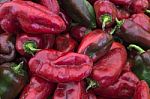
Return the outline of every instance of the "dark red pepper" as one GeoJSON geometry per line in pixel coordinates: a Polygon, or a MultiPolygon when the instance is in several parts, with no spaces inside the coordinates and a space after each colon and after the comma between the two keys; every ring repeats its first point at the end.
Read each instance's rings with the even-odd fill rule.
{"type": "Polygon", "coordinates": [[[130,13],[127,11],[123,9],[118,8],[117,11],[117,17],[119,20],[126,19],[130,17],[130,13]]]}
{"type": "Polygon", "coordinates": [[[33,76],[30,81],[30,83],[26,86],[21,94],[20,98],[18,99],[47,99],[49,95],[53,93],[55,88],[55,84],[53,83],[48,82],[44,80],[41,78],[34,76],[33,76]]]}
{"type": "Polygon", "coordinates": [[[144,81],[140,81],[138,84],[136,89],[135,92],[133,99],[150,99],[150,92],[148,84],[144,81]]]}
{"type": "Polygon", "coordinates": [[[87,77],[91,72],[91,71],[93,64],[92,60],[87,56],[85,55],[74,53],[67,53],[63,55],[61,54],[63,53],[53,50],[41,50],[43,51],[39,51],[34,57],[30,59],[29,63],[29,67],[32,73],[36,74],[42,77],[43,78],[53,82],[67,82],[76,81],[80,81],[87,77]],[[52,58],[53,60],[50,59],[52,58]]]}
{"type": "Polygon", "coordinates": [[[43,35],[33,35],[27,34],[21,33],[23,34],[18,34],[16,41],[16,50],[22,55],[26,55],[26,56],[30,54],[32,54],[32,56],[35,52],[40,50],[41,49],[48,49],[53,47],[55,37],[53,37],[55,36],[51,34],[43,35]]]}
{"type": "Polygon", "coordinates": [[[99,58],[100,58],[107,53],[110,48],[113,41],[112,36],[107,33],[106,33],[103,31],[99,29],[96,29],[96,30],[89,32],[83,39],[80,44],[78,48],[78,51],[76,52],[83,54],[85,54],[92,58],[95,63],[99,58]]]}
{"type": "Polygon", "coordinates": [[[58,35],[56,38],[55,43],[55,49],[62,52],[73,52],[75,49],[77,45],[77,42],[69,36],[68,32],[67,34],[62,35],[58,35]]]}

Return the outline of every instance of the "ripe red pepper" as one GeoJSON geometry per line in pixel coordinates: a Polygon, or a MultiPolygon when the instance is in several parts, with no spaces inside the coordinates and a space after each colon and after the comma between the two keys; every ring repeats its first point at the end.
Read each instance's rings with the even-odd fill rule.
{"type": "Polygon", "coordinates": [[[148,84],[143,80],[144,81],[141,81],[139,82],[135,91],[135,93],[133,99],[150,99],[150,92],[148,84]]]}
{"type": "Polygon", "coordinates": [[[149,18],[146,14],[142,13],[137,13],[139,14],[134,14],[131,16],[131,20],[142,27],[144,29],[148,32],[150,33],[150,16],[149,18]]]}
{"type": "Polygon", "coordinates": [[[53,50],[41,50],[43,51],[39,51],[34,57],[30,59],[29,63],[29,67],[32,73],[36,74],[42,77],[43,78],[53,82],[67,82],[76,81],[80,81],[87,77],[91,72],[91,71],[93,64],[92,60],[87,56],[85,55],[74,53],[67,53],[63,55],[61,54],[63,53],[53,50]],[[52,58],[53,60],[50,59],[52,58]]]}
{"type": "Polygon", "coordinates": [[[123,69],[122,73],[129,72],[131,71],[131,67],[135,66],[134,65],[134,60],[130,58],[129,57],[123,69]]]}
{"type": "Polygon", "coordinates": [[[97,99],[95,94],[91,93],[85,93],[83,97],[83,99],[97,99]]]}
{"type": "Polygon", "coordinates": [[[4,3],[0,8],[0,21],[2,28],[4,24],[5,26],[6,28],[7,26],[3,22],[3,24],[2,23],[7,17],[11,17],[13,21],[9,21],[11,22],[10,24],[12,24],[16,27],[14,28],[19,28],[15,24],[19,23],[22,29],[23,30],[27,33],[35,34],[39,34],[43,33],[56,34],[60,33],[66,29],[65,23],[64,22],[61,17],[53,13],[43,6],[40,5],[29,1],[11,1],[13,2],[4,3]],[[15,23],[11,23],[14,21],[15,19],[15,23]]]}
{"type": "MultiPolygon", "coordinates": [[[[110,51],[105,54],[105,56],[101,57],[98,62],[94,65],[92,73],[90,76],[94,81],[96,81],[99,86],[96,90],[102,90],[115,83],[118,79],[118,78],[120,75],[123,69],[127,59],[127,53],[123,45],[119,43],[115,42],[112,45],[112,47],[110,51]]],[[[87,89],[88,89],[93,86],[91,85],[89,85],[87,89]]]]}
{"type": "Polygon", "coordinates": [[[100,28],[101,26],[104,31],[105,27],[110,27],[115,23],[115,19],[117,16],[117,9],[115,5],[109,1],[105,0],[99,0],[94,3],[94,7],[96,15],[97,22],[100,28]]]}
{"type": "Polygon", "coordinates": [[[57,0],[40,0],[39,2],[46,7],[52,12],[58,15],[60,11],[60,8],[57,0]]]}
{"type": "Polygon", "coordinates": [[[126,99],[130,99],[134,94],[137,84],[139,81],[139,79],[131,72],[127,72],[123,74],[122,74],[117,81],[113,84],[107,87],[101,89],[99,88],[94,89],[95,94],[105,97],[110,98],[115,98],[119,99],[117,98],[126,99]]]}
{"type": "Polygon", "coordinates": [[[119,20],[126,19],[130,17],[130,13],[123,9],[117,9],[117,17],[119,20]]]}
{"type": "Polygon", "coordinates": [[[26,86],[21,94],[20,98],[18,99],[47,99],[49,95],[53,93],[55,88],[55,84],[50,82],[48,82],[44,80],[41,78],[34,76],[33,76],[30,81],[30,83],[26,86]]]}
{"type": "Polygon", "coordinates": [[[78,51],[76,52],[83,54],[85,54],[92,58],[95,63],[99,58],[100,58],[107,53],[110,48],[113,41],[112,36],[107,33],[106,33],[103,31],[99,29],[95,29],[97,30],[92,31],[85,36],[80,44],[78,48],[78,51]]]}
{"type": "Polygon", "coordinates": [[[75,49],[77,45],[77,42],[69,36],[68,32],[67,34],[57,36],[55,42],[55,49],[62,52],[73,52],[75,49]]]}
{"type": "Polygon", "coordinates": [[[45,49],[52,48],[54,43],[54,35],[49,34],[45,35],[35,35],[27,34],[21,33],[23,34],[19,34],[17,35],[16,44],[16,49],[21,55],[25,55],[28,56],[29,54],[33,54],[32,55],[37,51],[39,51],[39,49],[45,49]]]}

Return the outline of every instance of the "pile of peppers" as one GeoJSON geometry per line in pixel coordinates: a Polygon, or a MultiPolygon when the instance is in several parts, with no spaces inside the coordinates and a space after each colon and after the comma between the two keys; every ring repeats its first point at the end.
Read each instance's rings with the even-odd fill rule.
{"type": "Polygon", "coordinates": [[[0,0],[0,99],[150,99],[150,0],[0,0]]]}

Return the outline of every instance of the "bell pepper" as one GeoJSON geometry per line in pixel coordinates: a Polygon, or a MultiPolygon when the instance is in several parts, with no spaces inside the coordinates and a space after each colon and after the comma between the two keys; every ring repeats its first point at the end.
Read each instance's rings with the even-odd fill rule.
{"type": "Polygon", "coordinates": [[[109,1],[105,0],[98,0],[94,3],[94,7],[96,15],[96,19],[99,26],[100,28],[101,26],[104,31],[105,29],[105,27],[110,27],[115,23],[115,19],[117,16],[117,9],[115,5],[109,1]]]}
{"type": "Polygon", "coordinates": [[[16,53],[14,43],[14,39],[13,41],[14,37],[14,36],[10,34],[5,33],[1,33],[3,34],[0,34],[0,64],[6,62],[13,61],[11,60],[15,59],[16,53]]]}
{"type": "Polygon", "coordinates": [[[131,20],[142,27],[144,29],[148,32],[150,33],[150,16],[149,18],[146,14],[142,13],[137,13],[139,14],[134,14],[131,16],[131,20]]]}
{"type": "Polygon", "coordinates": [[[118,25],[119,29],[118,28],[117,35],[122,38],[124,38],[122,39],[129,43],[134,43],[142,46],[148,48],[150,48],[150,42],[149,44],[150,40],[150,33],[148,32],[139,25],[137,24],[133,21],[131,20],[133,19],[127,19],[120,21],[116,19],[116,21],[118,25]],[[133,39],[134,38],[136,39],[133,39]]]}
{"type": "Polygon", "coordinates": [[[128,58],[126,63],[123,69],[122,73],[129,72],[131,72],[131,69],[134,65],[134,60],[132,58],[128,58]]]}
{"type": "Polygon", "coordinates": [[[55,84],[53,83],[48,82],[43,79],[36,76],[33,76],[30,81],[30,83],[26,86],[21,94],[20,98],[18,99],[47,99],[49,95],[53,93],[55,88],[55,84]]]}
{"type": "Polygon", "coordinates": [[[96,28],[96,26],[95,13],[93,8],[91,4],[86,0],[67,0],[67,3],[66,0],[61,0],[62,6],[69,16],[76,22],[80,23],[80,25],[83,25],[90,28],[96,28]]]}
{"type": "Polygon", "coordinates": [[[27,81],[27,76],[25,72],[22,68],[23,64],[23,62],[19,63],[21,64],[10,63],[6,63],[8,64],[4,66],[0,66],[0,80],[1,78],[0,83],[0,98],[3,99],[13,99],[18,95],[25,85],[27,81]]]}
{"type": "Polygon", "coordinates": [[[130,13],[127,11],[123,9],[119,8],[117,10],[117,17],[119,20],[126,19],[130,17],[130,13]]]}
{"type": "Polygon", "coordinates": [[[97,99],[96,95],[95,94],[90,92],[86,92],[83,96],[83,99],[97,99]]]}
{"type": "MultiPolygon", "coordinates": [[[[15,23],[12,23],[13,21],[9,24],[13,24],[14,26],[16,23],[16,22],[20,24],[22,31],[23,29],[26,33],[37,34],[46,34],[44,33],[53,34],[57,34],[63,32],[66,28],[65,24],[62,18],[59,16],[53,13],[43,6],[40,5],[32,2],[30,1],[11,1],[13,2],[4,3],[0,8],[0,23],[2,23],[5,19],[5,18],[9,17],[13,18],[14,21],[15,19],[15,23]],[[13,10],[14,9],[16,10],[13,10]]],[[[3,27],[3,24],[0,25],[3,27]]],[[[8,25],[8,26],[9,27],[11,25],[8,25]]],[[[4,26],[7,27],[7,25],[4,26]]],[[[14,28],[19,28],[17,27],[16,27],[14,28]]]]}
{"type": "Polygon", "coordinates": [[[55,49],[62,52],[73,52],[75,49],[77,45],[77,42],[69,36],[68,32],[67,34],[57,36],[55,42],[55,49]]]}
{"type": "Polygon", "coordinates": [[[135,66],[133,66],[132,71],[140,78],[138,79],[145,80],[149,85],[150,87],[150,77],[149,79],[150,71],[150,66],[149,68],[150,64],[150,50],[144,51],[143,49],[136,45],[132,44],[130,45],[129,45],[128,49],[136,49],[139,54],[136,56],[134,60],[135,66]]]}
{"type": "MultiPolygon", "coordinates": [[[[104,88],[104,87],[102,88],[100,84],[99,87],[98,87],[94,89],[93,90],[95,94],[103,97],[106,97],[106,99],[113,98],[113,99],[115,98],[119,99],[117,98],[124,99],[129,99],[133,96],[137,85],[139,81],[139,80],[136,76],[136,75],[131,72],[125,72],[127,73],[123,73],[117,80],[114,84],[110,85],[109,86],[104,88]]],[[[94,82],[92,81],[90,82],[93,83],[94,86],[94,82]]]]}
{"type": "Polygon", "coordinates": [[[20,54],[25,56],[29,56],[29,54],[32,54],[32,56],[35,52],[40,50],[41,49],[48,49],[53,47],[55,37],[53,37],[55,36],[50,34],[44,35],[34,35],[22,33],[23,34],[19,34],[17,35],[16,44],[16,49],[20,54]]]}
{"type": "Polygon", "coordinates": [[[81,54],[85,54],[92,58],[93,60],[93,62],[95,62],[109,51],[110,48],[113,41],[112,35],[110,35],[99,29],[96,29],[96,30],[89,32],[82,40],[78,48],[78,51],[77,52],[81,54]]]}
{"type": "Polygon", "coordinates": [[[40,4],[44,5],[46,7],[52,12],[58,15],[60,11],[60,8],[57,0],[40,0],[40,2],[39,0],[40,4]]]}
{"type": "Polygon", "coordinates": [[[60,83],[65,82],[80,81],[84,79],[85,78],[90,75],[92,69],[93,63],[91,59],[88,56],[71,52],[62,55],[62,53],[58,51],[52,50],[41,50],[32,58],[30,60],[28,64],[29,64],[30,71],[34,74],[38,75],[43,78],[51,82],[56,82],[60,83]],[[52,58],[53,60],[50,59],[52,58]]]}
{"type": "Polygon", "coordinates": [[[140,81],[138,84],[136,89],[135,92],[133,99],[150,99],[150,92],[148,84],[144,81],[140,81]]]}

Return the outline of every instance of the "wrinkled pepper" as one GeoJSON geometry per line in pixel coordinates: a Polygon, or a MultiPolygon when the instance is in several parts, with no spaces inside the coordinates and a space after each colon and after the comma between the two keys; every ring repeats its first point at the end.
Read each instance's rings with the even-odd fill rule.
{"type": "Polygon", "coordinates": [[[1,33],[3,34],[0,34],[0,64],[6,62],[13,61],[11,60],[15,59],[16,53],[14,43],[15,43],[14,40],[14,36],[10,34],[5,33],[1,33]]]}
{"type": "Polygon", "coordinates": [[[150,90],[148,84],[144,81],[140,81],[138,84],[136,89],[135,92],[133,99],[150,99],[150,90]]]}
{"type": "Polygon", "coordinates": [[[78,48],[78,51],[77,52],[81,54],[85,54],[92,58],[94,62],[95,62],[104,55],[108,52],[112,44],[113,40],[112,35],[110,35],[99,29],[95,29],[97,30],[94,30],[88,33],[82,40],[78,48]]]}
{"type": "Polygon", "coordinates": [[[0,67],[0,80],[1,78],[0,83],[0,98],[3,99],[14,99],[20,92],[23,88],[27,82],[27,76],[25,72],[22,68],[23,64],[23,62],[22,62],[19,64],[11,63],[7,63],[7,65],[1,66],[0,67]]]}
{"type": "Polygon", "coordinates": [[[54,35],[50,34],[44,35],[34,35],[22,33],[23,34],[19,34],[17,35],[16,44],[16,49],[20,54],[25,56],[29,56],[29,54],[32,54],[32,56],[35,52],[40,50],[41,49],[48,49],[53,47],[54,42],[55,38],[54,35]]]}
{"type": "MultiPolygon", "coordinates": [[[[2,23],[7,17],[11,17],[11,21],[12,20],[10,24],[13,24],[15,27],[15,23],[19,23],[21,27],[21,29],[25,31],[27,33],[36,34],[47,33],[52,34],[56,34],[60,33],[66,29],[65,23],[64,22],[61,17],[53,13],[43,6],[40,5],[32,2],[30,1],[11,1],[13,2],[4,3],[0,8],[0,19],[1,27],[3,27],[3,25],[4,24],[5,27],[7,27],[7,24],[4,23],[2,24],[2,23]],[[14,19],[15,20],[17,21],[14,23],[12,23],[14,19]]],[[[17,26],[16,28],[18,28],[17,26]]],[[[9,25],[8,26],[9,28],[9,25]]]]}
{"type": "Polygon", "coordinates": [[[90,75],[92,69],[93,63],[91,59],[88,56],[71,52],[62,55],[62,53],[58,51],[52,50],[41,50],[32,58],[30,60],[28,64],[29,64],[29,67],[32,73],[36,74],[45,79],[52,82],[56,82],[60,83],[63,82],[80,81],[84,79],[85,78],[90,75]],[[50,59],[52,58],[53,60],[50,59]],[[54,58],[56,59],[53,59],[54,58]]]}
{"type": "Polygon", "coordinates": [[[133,66],[132,71],[140,78],[138,79],[145,80],[149,85],[150,87],[150,77],[149,79],[150,71],[150,50],[144,51],[143,49],[136,45],[132,44],[130,45],[129,45],[128,49],[136,49],[137,50],[139,54],[135,57],[134,62],[135,66],[133,66]]]}
{"type": "Polygon", "coordinates": [[[73,52],[75,49],[77,45],[77,42],[69,36],[68,32],[67,34],[57,36],[55,42],[55,49],[62,52],[73,52]]]}
{"type": "Polygon", "coordinates": [[[127,19],[120,21],[116,19],[116,21],[118,25],[119,29],[118,28],[117,35],[122,38],[124,38],[122,39],[129,43],[134,43],[147,48],[150,48],[150,42],[149,44],[150,40],[150,33],[144,29],[139,25],[137,24],[133,21],[131,20],[133,19],[127,19]]]}
{"type": "Polygon", "coordinates": [[[80,23],[80,24],[90,28],[96,28],[96,26],[95,13],[93,8],[91,4],[86,0],[67,0],[67,3],[66,0],[61,0],[62,5],[64,9],[71,18],[76,22],[80,23]]]}
{"type": "Polygon", "coordinates": [[[34,76],[33,76],[30,81],[30,83],[26,86],[21,94],[20,98],[18,99],[47,99],[49,95],[53,93],[55,88],[55,84],[50,82],[48,82],[41,78],[34,76]]]}

